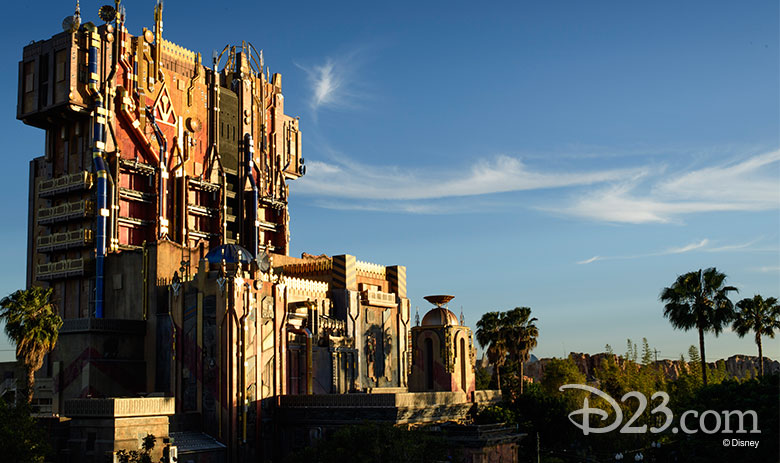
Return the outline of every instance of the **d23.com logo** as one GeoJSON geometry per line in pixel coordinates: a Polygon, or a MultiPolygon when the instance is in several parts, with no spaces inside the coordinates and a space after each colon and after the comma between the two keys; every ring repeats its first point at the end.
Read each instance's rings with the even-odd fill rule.
{"type": "MultiPolygon", "coordinates": [[[[583,390],[606,401],[613,409],[615,416],[613,423],[600,427],[591,427],[591,416],[598,416],[600,421],[607,421],[610,414],[606,411],[597,407],[591,407],[587,395],[583,400],[583,407],[570,413],[567,418],[586,435],[590,433],[607,433],[620,428],[620,433],[647,433],[648,425],[635,426],[634,422],[644,413],[648,405],[648,398],[639,391],[631,391],[621,397],[621,402],[625,403],[630,399],[637,399],[638,407],[632,417],[623,425],[623,413],[619,405],[612,397],[600,390],[590,386],[579,384],[568,384],[560,387],[559,390],[574,389],[583,390]],[[581,422],[575,418],[582,415],[581,422]]],[[[720,413],[713,410],[708,410],[701,413],[695,410],[687,410],[680,417],[680,428],[675,427],[671,429],[672,433],[677,433],[681,430],[687,434],[695,434],[700,430],[705,434],[724,433],[760,433],[757,414],[754,410],[741,411],[735,410],[731,411],[725,410],[720,413]],[[699,428],[689,428],[686,421],[689,416],[699,417],[699,428]],[[744,427],[746,416],[752,418],[752,428],[749,432],[744,427]],[[732,418],[736,419],[738,426],[735,431],[731,429],[732,418]],[[708,416],[714,418],[714,427],[711,419],[709,425],[704,423],[708,416]]],[[[659,391],[652,394],[650,400],[654,401],[660,398],[661,402],[650,411],[651,414],[659,414],[664,416],[664,422],[659,426],[649,428],[650,433],[661,433],[671,426],[674,416],[672,410],[667,407],[670,397],[665,391],[659,391]]]]}

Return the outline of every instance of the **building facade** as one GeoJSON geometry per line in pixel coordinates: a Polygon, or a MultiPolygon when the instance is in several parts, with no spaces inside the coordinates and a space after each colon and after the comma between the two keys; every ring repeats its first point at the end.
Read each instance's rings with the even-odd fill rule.
{"type": "Polygon", "coordinates": [[[224,448],[226,461],[270,460],[277,454],[285,417],[293,417],[303,402],[281,398],[308,395],[322,408],[334,396],[358,417],[374,404],[399,403],[407,422],[461,419],[474,399],[474,348],[469,328],[445,320],[413,327],[406,290],[406,268],[362,262],[352,255],[290,257],[289,182],[306,174],[298,119],[285,114],[281,74],[270,74],[259,51],[248,42],[227,46],[205,66],[200,55],[163,39],[162,3],[154,8],[154,27],[134,36],[126,30],[124,9],[118,2],[100,9],[101,25],[82,21],[80,9],[63,21],[63,32],[25,47],[19,69],[17,118],[46,132],[43,154],[30,162],[27,284],[54,288],[54,301],[64,321],[58,344],[39,375],[52,381],[51,410],[55,416],[77,415],[79,433],[71,433],[65,446],[77,461],[99,460],[102,454],[118,449],[119,441],[94,437],[113,409],[103,404],[134,397],[132,417],[154,417],[155,428],[168,421],[171,433],[203,432],[224,448]],[[158,416],[142,399],[170,398],[158,416]],[[453,406],[436,413],[415,413],[443,400],[453,406]],[[413,346],[437,341],[435,351],[413,346]],[[416,390],[440,394],[414,396],[416,390]],[[358,401],[367,394],[375,394],[375,399],[358,401]]]}

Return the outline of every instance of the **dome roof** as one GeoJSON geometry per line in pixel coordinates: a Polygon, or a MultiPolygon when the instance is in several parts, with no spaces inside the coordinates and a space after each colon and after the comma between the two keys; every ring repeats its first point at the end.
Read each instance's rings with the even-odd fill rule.
{"type": "Polygon", "coordinates": [[[206,254],[205,258],[209,263],[218,264],[223,260],[227,263],[250,263],[254,257],[250,251],[239,245],[233,244],[223,244],[212,249],[206,254]]]}
{"type": "Polygon", "coordinates": [[[422,319],[421,326],[438,326],[459,325],[458,320],[454,313],[446,308],[438,307],[430,310],[422,319]]]}

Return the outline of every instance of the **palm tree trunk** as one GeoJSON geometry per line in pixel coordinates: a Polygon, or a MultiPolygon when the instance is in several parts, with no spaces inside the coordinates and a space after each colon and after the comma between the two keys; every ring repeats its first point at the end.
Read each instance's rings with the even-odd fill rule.
{"type": "Polygon", "coordinates": [[[756,333],[756,341],[758,345],[759,359],[760,364],[759,367],[760,376],[763,377],[764,375],[764,365],[762,348],[761,337],[760,333],[756,333]]]}
{"type": "Polygon", "coordinates": [[[500,390],[501,390],[500,378],[500,366],[497,364],[495,364],[495,370],[497,382],[497,389],[500,390]]]}
{"type": "Polygon", "coordinates": [[[524,368],[523,363],[525,363],[521,360],[519,361],[520,365],[520,377],[519,375],[520,383],[520,394],[522,395],[524,391],[524,368]]]}
{"type": "Polygon", "coordinates": [[[25,367],[26,378],[24,388],[23,394],[24,392],[26,402],[28,405],[32,402],[34,390],[34,369],[27,367],[25,367]]]}
{"type": "Polygon", "coordinates": [[[707,367],[705,353],[704,337],[704,333],[703,329],[699,328],[699,338],[701,358],[702,378],[704,386],[707,386],[707,367]]]}

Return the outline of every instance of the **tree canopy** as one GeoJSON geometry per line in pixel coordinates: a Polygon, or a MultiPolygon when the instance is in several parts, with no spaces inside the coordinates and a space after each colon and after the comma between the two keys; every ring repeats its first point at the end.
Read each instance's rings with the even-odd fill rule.
{"type": "Polygon", "coordinates": [[[729,292],[738,292],[736,287],[725,285],[726,275],[713,268],[681,274],[671,286],[663,289],[659,298],[664,304],[664,316],[669,319],[674,328],[684,330],[697,329],[699,336],[699,343],[701,359],[703,383],[707,384],[707,374],[704,340],[704,332],[712,332],[717,336],[731,321],[734,316],[734,309],[733,304],[728,297],[729,292]]]}
{"type": "Polygon", "coordinates": [[[6,323],[5,330],[10,339],[16,344],[16,355],[25,370],[25,382],[23,389],[27,403],[31,403],[34,387],[34,374],[42,365],[44,356],[54,348],[62,322],[53,305],[50,301],[52,290],[38,287],[31,287],[30,289],[17,291],[4,298],[0,302],[0,318],[6,323]]]}
{"type": "Polygon", "coordinates": [[[762,377],[764,374],[764,359],[762,345],[762,336],[766,336],[770,338],[774,338],[775,330],[780,330],[780,306],[777,299],[773,297],[765,299],[760,295],[756,295],[752,298],[747,298],[743,299],[736,304],[737,310],[732,327],[739,337],[743,337],[752,331],[755,336],[755,341],[757,345],[759,354],[759,372],[762,377]]]}

